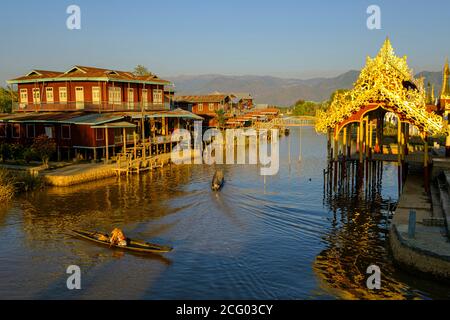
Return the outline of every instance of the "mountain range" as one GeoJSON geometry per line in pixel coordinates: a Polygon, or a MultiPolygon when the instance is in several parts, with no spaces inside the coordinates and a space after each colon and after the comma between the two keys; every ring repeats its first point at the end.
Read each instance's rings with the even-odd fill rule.
{"type": "MultiPolygon", "coordinates": [[[[329,78],[314,78],[305,80],[299,79],[289,79],[270,76],[239,76],[217,75],[205,75],[181,76],[171,77],[170,80],[175,84],[177,95],[185,95],[208,94],[216,91],[223,92],[242,92],[251,93],[254,98],[256,103],[262,103],[280,106],[290,106],[300,99],[304,100],[321,102],[328,99],[333,92],[338,89],[350,89],[359,76],[359,71],[351,70],[335,77],[329,78]]],[[[435,90],[436,96],[440,90],[442,79],[442,73],[425,71],[416,75],[416,77],[424,76],[426,85],[429,82],[435,85],[435,90]]]]}

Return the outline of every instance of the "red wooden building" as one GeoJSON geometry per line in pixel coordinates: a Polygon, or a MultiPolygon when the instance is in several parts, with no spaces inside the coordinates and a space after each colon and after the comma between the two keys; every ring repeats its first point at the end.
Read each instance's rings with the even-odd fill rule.
{"type": "Polygon", "coordinates": [[[64,72],[34,70],[24,76],[7,81],[11,86],[17,86],[18,102],[13,105],[13,113],[0,115],[0,142],[31,144],[35,137],[44,134],[56,141],[58,149],[58,158],[66,151],[69,159],[76,153],[83,154],[90,158],[97,158],[98,153],[103,154],[107,147],[114,149],[124,146],[123,133],[128,136],[127,141],[133,142],[133,131],[137,131],[140,139],[156,138],[156,136],[168,136],[175,126],[183,125],[183,121],[202,118],[181,110],[171,110],[170,101],[174,91],[170,89],[171,83],[154,75],[137,76],[129,72],[81,66],[75,66],[64,72]]]}
{"type": "Polygon", "coordinates": [[[227,112],[231,109],[232,99],[229,95],[221,94],[213,94],[209,95],[201,95],[179,96],[174,96],[174,106],[201,116],[205,119],[205,126],[213,126],[217,125],[216,120],[217,114],[216,112],[221,109],[227,112]]]}

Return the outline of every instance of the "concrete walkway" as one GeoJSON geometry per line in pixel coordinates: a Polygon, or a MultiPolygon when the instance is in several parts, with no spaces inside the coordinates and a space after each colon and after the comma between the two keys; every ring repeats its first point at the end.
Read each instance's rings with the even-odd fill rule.
{"type": "Polygon", "coordinates": [[[433,204],[429,196],[424,192],[423,179],[421,176],[409,175],[407,179],[394,216],[390,232],[390,243],[394,259],[398,263],[410,271],[418,271],[432,276],[438,278],[450,281],[450,243],[448,238],[444,220],[445,216],[440,208],[433,210],[433,204]],[[415,237],[408,237],[408,227],[409,215],[411,210],[416,211],[416,228],[415,237]]]}
{"type": "Polygon", "coordinates": [[[115,176],[116,175],[115,168],[117,168],[117,164],[103,164],[96,163],[92,164],[78,164],[54,170],[43,172],[42,174],[46,183],[46,184],[54,186],[66,186],[93,181],[115,176]]]}

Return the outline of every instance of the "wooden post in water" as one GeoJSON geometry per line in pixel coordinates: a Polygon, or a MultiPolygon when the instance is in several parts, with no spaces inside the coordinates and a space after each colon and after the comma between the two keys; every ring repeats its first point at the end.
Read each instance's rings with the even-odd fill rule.
{"type": "Polygon", "coordinates": [[[123,153],[125,156],[126,152],[126,147],[127,141],[126,132],[126,128],[123,128],[123,153]]]}
{"type": "Polygon", "coordinates": [[[105,152],[106,162],[109,160],[109,141],[108,132],[108,128],[105,128],[105,146],[106,154],[105,152]]]}
{"type": "Polygon", "coordinates": [[[299,161],[302,161],[302,127],[299,127],[299,161]]]}
{"type": "Polygon", "coordinates": [[[136,131],[133,132],[134,148],[134,159],[138,158],[137,157],[137,142],[136,131]]]}

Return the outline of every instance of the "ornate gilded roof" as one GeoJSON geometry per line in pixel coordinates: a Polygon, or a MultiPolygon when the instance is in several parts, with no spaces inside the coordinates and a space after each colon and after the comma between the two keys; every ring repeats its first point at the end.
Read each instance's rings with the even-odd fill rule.
{"type": "Polygon", "coordinates": [[[450,69],[449,65],[448,58],[447,59],[444,67],[443,76],[442,91],[441,95],[441,99],[450,99],[450,69]]]}
{"type": "Polygon", "coordinates": [[[404,116],[404,118],[417,126],[423,131],[433,134],[442,131],[442,118],[435,114],[427,112],[426,107],[426,91],[424,88],[423,79],[415,79],[412,72],[407,65],[407,56],[401,58],[396,56],[389,39],[387,39],[376,57],[374,58],[367,57],[366,65],[362,70],[358,79],[355,83],[353,89],[347,92],[336,94],[328,110],[324,112],[319,112],[316,124],[316,131],[326,133],[329,129],[334,127],[361,109],[369,104],[378,103],[382,106],[387,107],[404,116]]]}

